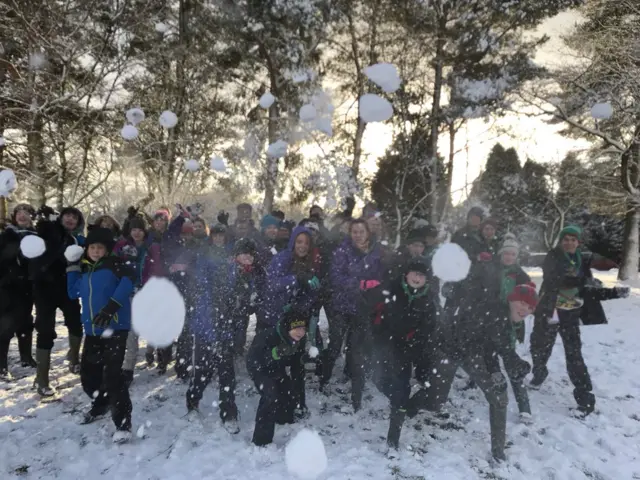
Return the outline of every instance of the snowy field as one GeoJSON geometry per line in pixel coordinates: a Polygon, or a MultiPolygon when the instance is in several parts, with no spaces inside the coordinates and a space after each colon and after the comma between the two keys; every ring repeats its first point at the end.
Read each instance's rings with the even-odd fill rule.
{"type": "MultiPolygon", "coordinates": [[[[571,386],[566,373],[562,346],[559,337],[549,366],[551,374],[541,390],[530,392],[535,425],[525,426],[517,423],[517,406],[510,400],[507,463],[494,469],[488,465],[489,447],[488,407],[480,391],[460,391],[466,380],[457,378],[448,407],[449,419],[422,414],[406,422],[401,439],[403,450],[399,460],[390,461],[379,452],[386,440],[388,402],[370,385],[362,413],[348,414],[348,386],[336,382],[329,397],[319,394],[312,375],[307,384],[308,407],[313,415],[304,424],[318,431],[324,440],[329,464],[320,480],[399,479],[469,479],[483,478],[567,480],[579,479],[614,480],[640,479],[640,289],[636,288],[629,299],[605,302],[610,325],[583,327],[584,354],[594,383],[597,400],[596,413],[582,421],[570,417],[570,408],[574,406],[571,386]]],[[[89,403],[81,389],[78,376],[68,374],[63,358],[67,348],[65,329],[60,323],[51,378],[61,394],[59,402],[43,403],[31,388],[34,371],[13,367],[15,377],[29,375],[9,384],[0,384],[0,478],[119,479],[157,479],[276,480],[292,478],[286,468],[284,446],[304,426],[300,424],[276,428],[275,444],[265,449],[249,445],[258,397],[243,367],[239,373],[237,394],[242,433],[231,437],[220,424],[216,406],[217,386],[209,386],[201,403],[205,421],[192,423],[186,420],[185,387],[172,372],[163,378],[139,365],[132,387],[134,438],[131,444],[116,446],[110,441],[114,429],[109,417],[84,427],[77,423],[89,403]]],[[[615,283],[615,272],[597,275],[609,286],[615,283]]],[[[12,343],[10,365],[17,363],[17,347],[12,343]]],[[[540,270],[531,271],[539,282],[540,270]]]]}

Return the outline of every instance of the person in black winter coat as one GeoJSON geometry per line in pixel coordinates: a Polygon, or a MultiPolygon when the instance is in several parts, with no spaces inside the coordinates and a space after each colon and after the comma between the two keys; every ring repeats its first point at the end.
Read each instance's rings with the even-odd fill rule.
{"type": "Polygon", "coordinates": [[[249,374],[261,396],[256,414],[255,427],[251,442],[258,446],[264,446],[272,443],[276,424],[289,424],[294,423],[294,412],[297,406],[297,399],[301,397],[302,393],[296,390],[300,382],[288,375],[286,367],[291,365],[291,361],[302,361],[302,341],[306,334],[307,325],[305,320],[300,318],[295,310],[291,310],[273,327],[261,329],[257,333],[250,347],[247,358],[247,367],[249,374]]]}
{"type": "Polygon", "coordinates": [[[28,261],[20,252],[20,242],[25,236],[34,234],[33,221],[35,217],[35,209],[28,204],[19,204],[14,209],[10,223],[0,236],[0,378],[12,379],[8,369],[8,354],[10,341],[15,334],[17,338],[20,357],[22,366],[35,367],[36,363],[32,356],[32,344],[33,322],[32,312],[33,306],[32,285],[29,278],[28,261]]]}
{"type": "Polygon", "coordinates": [[[39,211],[39,218],[36,228],[37,234],[45,241],[46,249],[44,254],[30,261],[30,271],[34,289],[34,300],[36,312],[35,329],[37,333],[36,346],[36,360],[38,364],[35,385],[40,396],[51,396],[55,394],[49,383],[50,356],[54,341],[57,337],[55,326],[57,308],[62,311],[68,332],[69,346],[67,357],[71,373],[80,373],[80,350],[83,334],[79,300],[70,300],[66,287],[66,272],[67,262],[64,255],[66,248],[72,245],[84,246],[84,217],[80,211],[73,207],[64,208],[58,216],[51,207],[44,206],[39,211]]]}
{"type": "Polygon", "coordinates": [[[462,247],[469,256],[472,261],[475,261],[472,255],[477,249],[476,245],[483,243],[480,236],[480,226],[485,216],[483,209],[479,207],[472,207],[467,214],[467,224],[452,235],[451,242],[457,244],[462,247]]]}
{"type": "Polygon", "coordinates": [[[426,260],[418,256],[405,265],[403,274],[391,282],[373,325],[376,356],[374,375],[378,388],[389,398],[391,406],[390,421],[387,443],[390,448],[397,449],[401,431],[410,399],[412,370],[414,366],[425,366],[425,353],[433,348],[431,344],[439,310],[438,292],[431,289],[432,284],[429,280],[431,273],[426,260]]]}

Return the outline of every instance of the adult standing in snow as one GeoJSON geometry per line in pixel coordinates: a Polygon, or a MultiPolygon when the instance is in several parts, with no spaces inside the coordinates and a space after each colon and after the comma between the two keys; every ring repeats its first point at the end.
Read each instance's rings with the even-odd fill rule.
{"type": "Polygon", "coordinates": [[[20,204],[15,207],[11,216],[11,222],[0,235],[0,379],[11,379],[8,367],[8,352],[11,339],[15,334],[17,338],[21,364],[25,367],[35,367],[36,363],[32,356],[32,345],[33,323],[32,311],[33,307],[32,284],[29,278],[28,260],[20,252],[20,242],[25,236],[34,234],[33,221],[35,217],[35,209],[27,204],[20,204]]]}
{"type": "Polygon", "coordinates": [[[30,261],[30,272],[33,283],[34,300],[36,312],[35,327],[37,333],[36,346],[36,354],[37,370],[35,384],[39,395],[47,397],[56,394],[49,384],[49,377],[51,350],[57,336],[55,328],[57,308],[62,311],[68,332],[69,346],[67,357],[71,373],[80,373],[80,350],[83,333],[80,310],[80,304],[77,300],[69,298],[66,286],[66,260],[64,254],[67,247],[73,245],[84,246],[84,218],[81,212],[73,207],[64,208],[59,215],[50,207],[44,206],[38,211],[39,220],[36,227],[37,234],[45,241],[46,249],[44,254],[30,261]]]}
{"type": "Polygon", "coordinates": [[[454,233],[450,241],[457,244],[462,247],[473,262],[477,261],[478,250],[482,248],[483,242],[480,233],[480,226],[485,216],[484,211],[481,207],[472,207],[467,214],[467,222],[465,226],[454,233]]]}
{"type": "Polygon", "coordinates": [[[277,218],[271,215],[265,215],[262,219],[260,224],[261,230],[261,235],[259,245],[260,250],[259,258],[259,262],[266,267],[268,266],[274,255],[278,253],[277,246],[278,229],[280,222],[277,218]]]}
{"type": "Polygon", "coordinates": [[[86,242],[87,246],[81,262],[71,264],[67,269],[67,285],[69,297],[74,299],[79,298],[82,302],[82,321],[86,335],[82,355],[81,372],[81,381],[84,392],[92,399],[92,404],[84,419],[84,423],[91,423],[97,418],[111,411],[112,419],[117,429],[112,439],[117,443],[129,441],[131,434],[131,418],[132,406],[126,382],[122,374],[122,368],[128,335],[131,328],[131,296],[134,290],[133,273],[123,260],[111,255],[114,244],[112,233],[109,229],[95,228],[89,234],[86,242]]]}
{"type": "Polygon", "coordinates": [[[352,381],[352,404],[355,411],[360,410],[366,374],[369,368],[372,338],[371,333],[371,324],[376,302],[376,295],[385,276],[386,269],[383,248],[373,239],[366,220],[358,219],[351,222],[348,237],[333,254],[330,273],[333,318],[329,328],[329,346],[323,353],[322,363],[323,371],[320,387],[324,388],[330,380],[336,360],[340,355],[345,335],[348,331],[351,338],[347,352],[347,362],[352,381]]]}

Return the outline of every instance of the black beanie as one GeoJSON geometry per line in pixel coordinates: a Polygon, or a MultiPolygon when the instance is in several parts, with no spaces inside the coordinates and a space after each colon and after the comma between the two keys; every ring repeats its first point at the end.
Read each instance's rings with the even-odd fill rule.
{"type": "Polygon", "coordinates": [[[28,213],[32,220],[34,220],[36,216],[36,212],[35,208],[30,205],[26,203],[22,203],[20,204],[19,204],[14,207],[11,219],[14,223],[18,211],[23,210],[21,211],[25,211],[28,213]]]}
{"type": "Polygon", "coordinates": [[[92,228],[87,236],[86,243],[86,248],[93,244],[101,244],[105,246],[108,252],[112,251],[115,245],[115,242],[113,237],[113,233],[110,229],[104,228],[92,228]]]}
{"type": "Polygon", "coordinates": [[[426,236],[423,228],[416,228],[418,229],[413,229],[409,232],[406,243],[408,245],[417,242],[421,242],[419,243],[425,244],[426,240],[425,241],[426,236]]]}
{"type": "Polygon", "coordinates": [[[426,275],[428,274],[429,268],[427,261],[422,257],[416,257],[411,260],[407,265],[406,270],[405,268],[405,273],[413,272],[417,272],[426,275]]]}
{"type": "Polygon", "coordinates": [[[241,238],[235,243],[234,248],[234,256],[242,254],[247,254],[251,255],[255,257],[257,252],[257,248],[256,244],[252,239],[248,238],[241,238]]]}
{"type": "Polygon", "coordinates": [[[129,231],[132,229],[136,228],[142,230],[146,233],[148,232],[148,225],[143,216],[137,215],[129,220],[129,231]]]}
{"type": "Polygon", "coordinates": [[[480,207],[477,207],[477,206],[470,209],[467,215],[467,219],[468,219],[473,216],[478,216],[481,220],[485,218],[485,214],[484,210],[480,207]]]}

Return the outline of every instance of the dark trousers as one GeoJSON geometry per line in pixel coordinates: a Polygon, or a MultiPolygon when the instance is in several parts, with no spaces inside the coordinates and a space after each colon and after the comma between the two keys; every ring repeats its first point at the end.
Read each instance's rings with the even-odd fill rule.
{"type": "Polygon", "coordinates": [[[128,331],[116,331],[109,339],[96,336],[85,336],[81,362],[81,369],[80,373],[83,390],[92,400],[92,410],[97,412],[106,411],[110,406],[113,422],[118,430],[131,431],[131,418],[132,406],[128,390],[122,374],[122,366],[126,349],[128,331]]]}
{"type": "Polygon", "coordinates": [[[244,356],[244,351],[246,343],[248,326],[249,326],[250,316],[248,315],[238,315],[233,318],[233,325],[237,328],[234,337],[234,351],[237,356],[244,356]]]}
{"type": "Polygon", "coordinates": [[[35,327],[37,334],[36,346],[39,349],[51,350],[57,337],[55,326],[56,320],[56,311],[60,308],[64,317],[64,323],[67,328],[69,334],[81,338],[83,335],[83,329],[81,321],[81,309],[79,300],[73,300],[69,299],[66,289],[66,280],[62,278],[59,284],[36,284],[34,287],[34,300],[36,312],[35,327]]]}
{"type": "Polygon", "coordinates": [[[28,285],[26,290],[8,292],[11,296],[9,308],[0,314],[0,368],[7,368],[7,359],[10,341],[15,334],[18,341],[19,350],[21,359],[31,359],[33,323],[32,309],[33,311],[33,299],[30,289],[28,285]]]}
{"type": "Polygon", "coordinates": [[[215,350],[211,345],[196,338],[194,346],[194,363],[189,387],[186,394],[187,408],[197,408],[202,397],[205,389],[212,380],[214,373],[218,374],[220,418],[224,421],[237,420],[238,413],[235,398],[236,379],[235,375],[233,354],[231,349],[215,350]]]}
{"type": "Polygon", "coordinates": [[[255,425],[252,441],[256,446],[263,446],[272,443],[276,424],[289,424],[294,423],[295,396],[292,378],[286,375],[274,377],[262,372],[253,372],[252,379],[261,396],[256,414],[255,425]]]}
{"type": "Polygon", "coordinates": [[[174,367],[178,378],[185,380],[189,377],[190,367],[192,367],[194,362],[194,352],[193,348],[194,342],[193,336],[188,327],[188,319],[186,319],[183,329],[176,343],[176,359],[174,367]]]}
{"type": "Polygon", "coordinates": [[[574,397],[578,405],[582,407],[593,407],[595,403],[595,397],[592,392],[592,385],[589,373],[581,351],[582,345],[580,331],[580,309],[568,311],[558,310],[559,324],[549,325],[547,319],[541,316],[536,318],[531,336],[531,350],[533,362],[533,376],[543,380],[548,374],[547,364],[552,352],[556,338],[559,332],[564,345],[567,371],[574,388],[574,397]]]}
{"type": "MultiPolygon", "coordinates": [[[[531,408],[528,393],[523,381],[524,376],[517,372],[516,358],[517,354],[514,350],[511,354],[502,356],[506,372],[520,413],[527,413],[531,414],[531,408]]],[[[485,356],[485,362],[490,373],[500,372],[499,356],[497,352],[488,347],[485,356]]]]}

